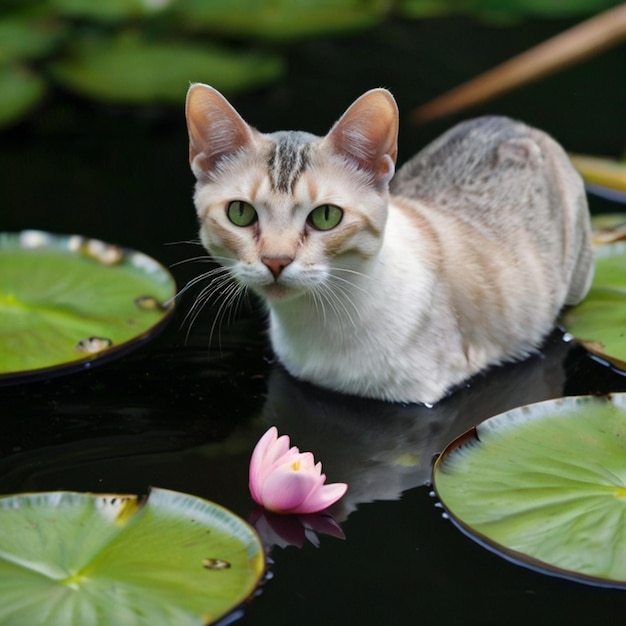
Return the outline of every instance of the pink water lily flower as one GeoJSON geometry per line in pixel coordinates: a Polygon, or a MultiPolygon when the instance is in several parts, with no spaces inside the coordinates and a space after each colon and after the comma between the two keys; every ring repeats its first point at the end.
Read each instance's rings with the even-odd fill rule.
{"type": "Polygon", "coordinates": [[[312,453],[308,452],[301,453],[297,447],[290,447],[289,437],[285,435],[279,437],[276,427],[271,427],[263,436],[256,445],[251,458],[249,472],[249,486],[252,497],[259,504],[268,510],[277,513],[295,513],[302,514],[318,512],[328,507],[342,497],[348,488],[345,483],[324,484],[326,477],[321,471],[321,462],[316,464],[312,453]]]}

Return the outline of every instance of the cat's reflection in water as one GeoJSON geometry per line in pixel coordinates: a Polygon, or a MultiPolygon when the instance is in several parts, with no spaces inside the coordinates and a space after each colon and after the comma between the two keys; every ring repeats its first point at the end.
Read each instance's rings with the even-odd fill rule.
{"type": "Polygon", "coordinates": [[[279,366],[270,375],[267,400],[263,410],[264,425],[276,425],[280,433],[289,435],[294,446],[313,452],[317,460],[321,460],[328,482],[346,482],[349,486],[347,495],[330,510],[334,518],[341,522],[361,503],[399,498],[404,490],[429,483],[433,459],[449,442],[484,419],[518,406],[562,396],[564,392],[565,378],[564,361],[573,346],[564,341],[560,332],[555,332],[547,342],[543,351],[525,361],[496,368],[478,377],[434,407],[395,404],[340,395],[294,379],[279,366]]]}

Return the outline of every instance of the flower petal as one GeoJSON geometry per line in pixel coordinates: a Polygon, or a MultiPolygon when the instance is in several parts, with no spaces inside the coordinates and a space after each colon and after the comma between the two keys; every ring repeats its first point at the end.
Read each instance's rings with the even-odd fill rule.
{"type": "Polygon", "coordinates": [[[271,511],[285,513],[301,512],[299,507],[317,485],[314,477],[309,474],[295,471],[275,471],[261,484],[260,502],[265,508],[271,511]]]}
{"type": "Polygon", "coordinates": [[[254,449],[250,460],[249,469],[249,487],[253,498],[258,504],[260,500],[260,485],[262,481],[261,475],[264,471],[265,465],[265,458],[267,457],[269,448],[276,444],[278,437],[278,432],[276,427],[271,427],[258,441],[254,449]]]}
{"type": "Polygon", "coordinates": [[[321,463],[315,463],[314,457],[311,452],[302,452],[304,453],[299,453],[300,471],[310,472],[317,476],[321,476],[321,463]]]}
{"type": "Polygon", "coordinates": [[[268,449],[275,444],[278,438],[278,430],[273,426],[267,430],[257,443],[253,451],[250,462],[250,473],[258,471],[259,466],[267,455],[268,449]]]}
{"type": "Polygon", "coordinates": [[[297,512],[302,513],[313,513],[321,511],[329,507],[341,498],[346,492],[348,487],[346,483],[331,483],[333,484],[323,485],[317,489],[312,490],[307,497],[299,506],[297,512]]]}
{"type": "Polygon", "coordinates": [[[260,485],[273,470],[276,463],[281,464],[288,461],[288,457],[283,459],[286,455],[290,458],[298,454],[297,448],[289,448],[290,443],[288,435],[279,437],[277,427],[271,426],[257,443],[252,454],[249,467],[249,487],[252,495],[257,503],[260,497],[259,492],[260,485]]]}

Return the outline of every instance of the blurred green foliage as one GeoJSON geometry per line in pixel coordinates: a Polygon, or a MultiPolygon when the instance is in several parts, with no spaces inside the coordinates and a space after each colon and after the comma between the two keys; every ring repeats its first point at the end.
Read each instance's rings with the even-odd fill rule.
{"type": "Polygon", "coordinates": [[[586,16],[618,4],[619,0],[423,0],[4,0],[0,12],[0,127],[10,125],[31,112],[54,86],[97,101],[125,104],[181,104],[189,82],[206,82],[229,94],[271,83],[284,75],[289,46],[306,37],[335,35],[370,28],[391,16],[418,18],[468,12],[478,17],[516,19],[529,16],[586,16]]]}
{"type": "Polygon", "coordinates": [[[583,17],[604,11],[619,4],[623,0],[402,0],[399,4],[400,13],[407,17],[414,17],[419,18],[428,15],[446,15],[451,13],[476,15],[485,19],[504,21],[509,21],[522,18],[537,17],[552,18],[583,17]]]}
{"type": "Polygon", "coordinates": [[[244,88],[249,88],[274,80],[283,72],[283,62],[277,55],[232,52],[225,48],[180,41],[158,41],[134,32],[114,36],[81,40],[74,45],[71,56],[52,63],[50,67],[52,77],[67,88],[97,100],[139,104],[149,102],[173,103],[179,105],[183,102],[189,82],[198,78],[211,83],[219,90],[231,92],[244,88]]]}

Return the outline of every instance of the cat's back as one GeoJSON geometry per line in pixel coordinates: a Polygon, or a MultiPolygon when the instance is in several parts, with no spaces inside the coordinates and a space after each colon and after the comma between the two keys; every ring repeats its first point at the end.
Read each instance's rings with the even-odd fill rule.
{"type": "Polygon", "coordinates": [[[545,134],[522,123],[503,116],[485,116],[459,123],[427,146],[399,169],[391,183],[390,190],[392,194],[417,199],[442,211],[454,211],[469,219],[487,218],[493,213],[502,214],[503,209],[521,196],[537,196],[531,208],[540,211],[549,203],[540,201],[539,197],[547,192],[550,185],[550,166],[556,159],[562,169],[565,155],[560,147],[545,134]]]}
{"type": "Polygon", "coordinates": [[[503,116],[485,116],[462,122],[451,128],[425,147],[398,170],[390,185],[391,193],[435,202],[440,206],[447,206],[450,192],[475,193],[484,193],[495,188],[498,179],[512,167],[519,170],[529,164],[528,145],[523,146],[537,131],[525,124],[503,116]],[[511,150],[506,151],[505,145],[511,146],[511,150]]]}
{"type": "Polygon", "coordinates": [[[534,254],[545,266],[546,273],[563,272],[562,280],[571,286],[565,302],[573,304],[583,297],[588,287],[593,265],[587,204],[583,183],[562,147],[543,131],[503,116],[484,116],[460,123],[431,143],[399,169],[390,185],[392,195],[408,198],[427,208],[432,219],[465,227],[465,236],[474,237],[477,232],[487,240],[500,243],[503,251],[508,250],[513,257],[516,248],[534,249],[534,254]]]}

